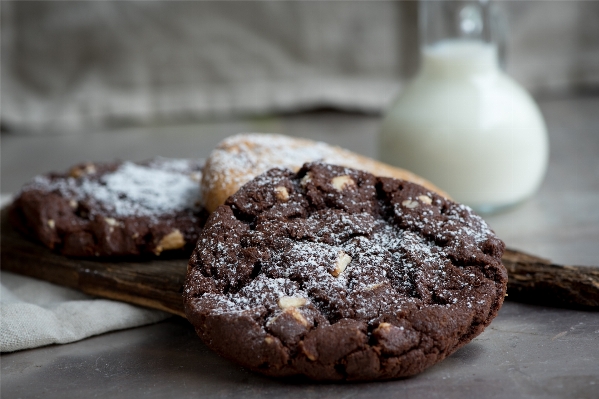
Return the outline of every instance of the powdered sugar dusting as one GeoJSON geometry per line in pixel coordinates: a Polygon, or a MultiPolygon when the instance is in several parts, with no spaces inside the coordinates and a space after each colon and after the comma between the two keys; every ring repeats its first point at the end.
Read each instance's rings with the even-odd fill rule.
{"type": "Polygon", "coordinates": [[[61,179],[52,179],[45,176],[38,177],[32,182],[35,187],[49,192],[57,191],[78,201],[87,200],[99,206],[99,212],[105,211],[117,216],[155,216],[172,213],[187,209],[197,209],[200,193],[199,183],[191,175],[190,162],[186,160],[170,160],[162,158],[150,163],[146,166],[130,162],[123,162],[116,170],[96,177],[92,175],[81,178],[68,177],[61,179]]]}
{"type": "Polygon", "coordinates": [[[137,165],[130,162],[125,162],[114,172],[103,176],[99,182],[86,181],[81,186],[84,195],[88,195],[105,204],[113,206],[116,214],[120,216],[141,215],[150,215],[160,213],[169,213],[179,210],[193,208],[199,196],[199,188],[198,184],[186,176],[179,173],[163,170],[155,170],[148,167],[137,165]]]}

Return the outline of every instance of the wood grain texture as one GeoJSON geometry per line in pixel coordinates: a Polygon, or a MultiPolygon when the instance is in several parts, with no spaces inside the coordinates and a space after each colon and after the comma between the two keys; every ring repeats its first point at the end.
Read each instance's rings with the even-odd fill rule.
{"type": "MultiPolygon", "coordinates": [[[[2,269],[70,287],[95,296],[127,302],[176,314],[184,317],[182,298],[182,289],[186,273],[187,259],[156,259],[132,262],[125,260],[119,262],[69,258],[56,254],[39,244],[25,239],[8,224],[3,209],[1,224],[1,233],[0,260],[2,269]]],[[[556,265],[547,260],[517,251],[508,249],[504,255],[503,262],[509,272],[508,300],[579,309],[599,310],[599,268],[589,267],[556,265]]]]}
{"type": "Polygon", "coordinates": [[[503,256],[502,261],[508,272],[509,279],[508,284],[508,299],[514,301],[577,309],[599,310],[599,267],[571,266],[554,264],[548,260],[507,248],[503,256]]]}

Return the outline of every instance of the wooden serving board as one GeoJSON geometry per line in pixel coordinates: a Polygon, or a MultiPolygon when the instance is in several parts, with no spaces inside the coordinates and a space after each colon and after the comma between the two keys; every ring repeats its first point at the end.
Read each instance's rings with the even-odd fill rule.
{"type": "MultiPolygon", "coordinates": [[[[124,261],[120,262],[70,258],[54,253],[40,244],[26,239],[13,229],[7,221],[5,209],[1,216],[1,228],[0,263],[2,269],[70,287],[91,295],[127,302],[168,312],[185,317],[182,302],[182,289],[186,273],[187,259],[158,259],[136,262],[124,261]]],[[[553,306],[599,310],[599,268],[591,267],[553,265],[550,261],[513,250],[507,250],[504,255],[503,262],[509,273],[508,294],[507,299],[553,306]]]]}

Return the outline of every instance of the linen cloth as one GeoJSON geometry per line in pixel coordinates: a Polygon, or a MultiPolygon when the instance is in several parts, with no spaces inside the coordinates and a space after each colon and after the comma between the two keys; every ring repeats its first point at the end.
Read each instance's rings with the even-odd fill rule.
{"type": "MultiPolygon", "coordinates": [[[[168,313],[144,308],[116,301],[95,298],[72,289],[28,277],[18,275],[5,271],[0,271],[0,352],[9,352],[53,344],[62,344],[77,341],[97,334],[154,323],[172,316],[168,313]]],[[[3,205],[10,200],[5,196],[1,196],[0,201],[3,205]]]]}
{"type": "Polygon", "coordinates": [[[9,352],[53,344],[62,344],[77,341],[95,335],[115,330],[124,329],[154,323],[170,317],[168,313],[156,310],[147,309],[116,301],[95,298],[68,288],[59,286],[43,281],[2,271],[0,275],[0,352],[9,352]]]}

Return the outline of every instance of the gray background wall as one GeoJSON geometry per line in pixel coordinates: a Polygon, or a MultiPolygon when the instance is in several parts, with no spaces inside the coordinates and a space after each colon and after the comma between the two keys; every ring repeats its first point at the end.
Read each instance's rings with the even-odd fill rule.
{"type": "MultiPolygon", "coordinates": [[[[16,132],[88,131],[123,126],[179,123],[208,118],[255,115],[328,107],[377,113],[383,111],[418,66],[417,3],[412,1],[262,2],[56,1],[1,2],[2,56],[1,116],[3,128],[16,132]]],[[[508,18],[507,71],[536,95],[599,87],[599,1],[503,1],[500,5],[508,18]]]]}

